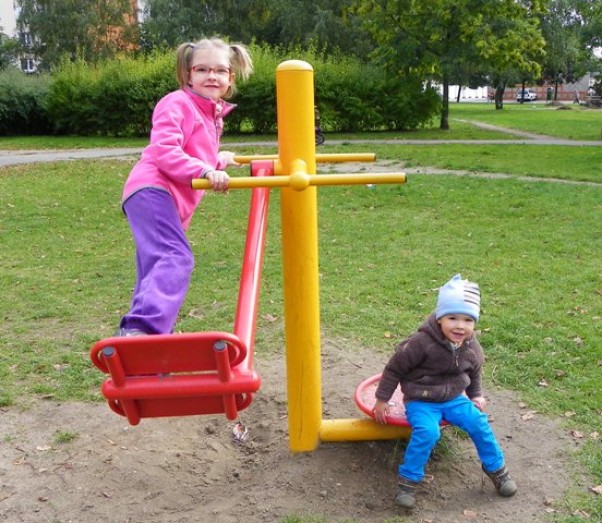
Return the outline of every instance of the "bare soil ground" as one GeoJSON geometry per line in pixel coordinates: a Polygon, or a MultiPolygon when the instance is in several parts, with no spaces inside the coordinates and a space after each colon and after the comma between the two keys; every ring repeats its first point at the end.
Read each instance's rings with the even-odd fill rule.
{"type": "MultiPolygon", "coordinates": [[[[398,521],[430,523],[490,522],[521,523],[542,522],[572,482],[574,440],[557,422],[529,412],[512,393],[490,389],[488,411],[520,492],[510,500],[498,497],[488,479],[485,483],[471,442],[448,428],[429,466],[429,480],[420,491],[418,507],[409,514],[395,505],[396,469],[404,444],[397,441],[323,443],[312,453],[290,453],[288,440],[285,357],[281,354],[268,357],[257,356],[254,363],[263,380],[262,388],[240,419],[249,429],[248,441],[238,444],[231,435],[234,424],[223,416],[147,419],[133,427],[103,404],[63,403],[41,401],[25,412],[14,408],[0,410],[0,520],[9,523],[155,523],[213,522],[220,523],[281,522],[286,516],[323,517],[321,521],[375,523],[398,521]],[[73,440],[59,443],[57,434],[75,433],[73,440]]],[[[356,386],[366,378],[381,371],[387,356],[365,349],[344,348],[342,341],[323,341],[322,372],[325,420],[362,416],[352,399],[356,386]]]]}

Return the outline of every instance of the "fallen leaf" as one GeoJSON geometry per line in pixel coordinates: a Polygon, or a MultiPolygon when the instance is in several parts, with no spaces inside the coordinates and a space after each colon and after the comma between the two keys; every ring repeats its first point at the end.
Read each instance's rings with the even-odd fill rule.
{"type": "Polygon", "coordinates": [[[187,316],[193,318],[202,319],[204,318],[204,314],[202,310],[195,309],[193,308],[188,312],[187,316]]]}
{"type": "Polygon", "coordinates": [[[592,487],[589,489],[593,492],[598,495],[601,495],[602,493],[602,485],[597,485],[599,486],[592,487]]]}
{"type": "Polygon", "coordinates": [[[582,439],[584,436],[583,432],[576,430],[571,430],[570,433],[572,437],[578,439],[582,439]]]}
{"type": "Polygon", "coordinates": [[[549,386],[548,382],[544,379],[543,379],[539,381],[538,385],[541,387],[547,387],[549,386]]]}
{"type": "Polygon", "coordinates": [[[465,517],[469,519],[473,519],[477,517],[478,515],[479,514],[475,511],[466,509],[463,512],[464,517],[465,517]]]}
{"type": "Polygon", "coordinates": [[[575,416],[576,414],[576,412],[572,411],[568,411],[564,413],[565,418],[566,417],[570,417],[568,418],[575,416]]]}
{"type": "Polygon", "coordinates": [[[51,449],[51,446],[46,445],[44,446],[37,446],[36,449],[38,451],[47,451],[51,449]]]}

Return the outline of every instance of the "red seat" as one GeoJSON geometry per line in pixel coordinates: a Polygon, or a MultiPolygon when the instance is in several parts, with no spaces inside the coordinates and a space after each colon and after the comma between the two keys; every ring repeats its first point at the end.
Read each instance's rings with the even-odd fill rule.
{"type": "Polygon", "coordinates": [[[201,332],[184,334],[106,338],[98,342],[92,347],[90,356],[94,364],[102,371],[110,375],[103,384],[101,390],[113,411],[127,418],[132,425],[138,424],[142,418],[151,417],[196,415],[225,413],[230,420],[236,419],[239,411],[251,404],[253,393],[259,389],[261,381],[258,375],[251,369],[245,344],[234,334],[223,332],[201,332]]]}
{"type": "MultiPolygon", "coordinates": [[[[367,379],[360,383],[356,389],[354,397],[356,403],[361,410],[370,417],[374,418],[373,410],[376,400],[375,393],[382,375],[378,374],[367,379]]],[[[398,386],[389,403],[389,415],[387,418],[387,424],[410,427],[410,425],[405,415],[405,408],[403,400],[403,394],[398,386]]],[[[441,426],[449,425],[446,421],[442,421],[441,426]]]]}

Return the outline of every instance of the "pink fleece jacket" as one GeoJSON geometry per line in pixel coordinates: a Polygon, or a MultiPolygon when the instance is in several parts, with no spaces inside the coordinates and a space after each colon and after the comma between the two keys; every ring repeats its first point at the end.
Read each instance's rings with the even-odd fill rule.
{"type": "Polygon", "coordinates": [[[190,89],[186,88],[169,93],[158,102],[153,112],[150,143],[143,151],[140,159],[133,168],[125,184],[122,197],[123,202],[137,191],[146,188],[158,188],[169,192],[177,208],[184,229],[188,228],[193,214],[205,192],[191,189],[191,181],[195,178],[202,177],[207,171],[225,169],[226,163],[219,153],[219,144],[223,126],[223,116],[227,115],[235,106],[223,101],[217,101],[201,96],[190,89]]]}

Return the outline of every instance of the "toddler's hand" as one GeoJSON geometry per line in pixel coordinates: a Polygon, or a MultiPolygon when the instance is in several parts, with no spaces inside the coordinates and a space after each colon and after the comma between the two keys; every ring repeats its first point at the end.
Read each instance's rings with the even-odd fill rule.
{"type": "Polygon", "coordinates": [[[387,424],[386,416],[389,414],[389,410],[388,403],[381,400],[377,399],[373,410],[374,416],[376,422],[382,424],[387,424]]]}
{"type": "Polygon", "coordinates": [[[479,396],[479,397],[472,398],[471,400],[476,407],[480,410],[482,411],[485,407],[487,403],[485,398],[483,396],[479,396]]]}
{"type": "Polygon", "coordinates": [[[229,184],[229,175],[225,171],[213,170],[209,171],[205,174],[205,178],[210,181],[212,190],[216,192],[227,192],[229,184]]]}

